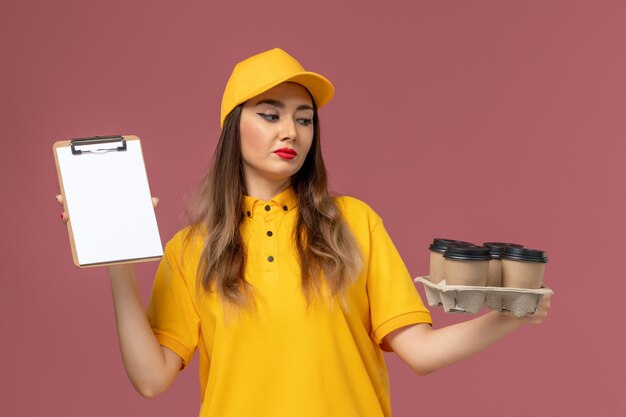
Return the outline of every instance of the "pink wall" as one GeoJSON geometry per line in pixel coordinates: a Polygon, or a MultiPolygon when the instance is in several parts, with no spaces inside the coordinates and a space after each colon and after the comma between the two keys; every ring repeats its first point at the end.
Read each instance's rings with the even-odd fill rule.
{"type": "MultiPolygon", "coordinates": [[[[419,415],[600,416],[626,415],[624,365],[625,346],[621,304],[626,288],[624,259],[626,122],[626,4],[619,1],[416,1],[376,2],[323,0],[315,2],[228,2],[120,0],[94,2],[34,0],[0,6],[1,85],[0,113],[3,141],[1,187],[5,196],[2,211],[2,274],[0,292],[0,416],[192,416],[197,414],[199,395],[195,365],[183,372],[173,388],[159,399],[145,400],[135,393],[124,375],[117,347],[108,282],[102,269],[79,270],[72,265],[66,229],[58,221],[59,207],[53,198],[58,189],[51,146],[55,140],[99,134],[132,133],[142,137],[153,194],[162,197],[157,213],[164,242],[181,226],[182,198],[206,168],[218,134],[219,99],[233,63],[249,55],[278,45],[298,57],[305,66],[329,76],[337,88],[335,100],[321,111],[326,153],[334,190],[364,199],[381,214],[412,275],[427,273],[427,245],[435,235],[475,241],[502,240],[519,242],[549,251],[546,283],[556,291],[549,319],[539,327],[526,327],[471,360],[426,377],[415,376],[393,356],[389,356],[394,417],[419,415]]],[[[143,292],[147,297],[156,263],[139,267],[143,292]]],[[[437,326],[467,319],[433,310],[437,326]]]]}

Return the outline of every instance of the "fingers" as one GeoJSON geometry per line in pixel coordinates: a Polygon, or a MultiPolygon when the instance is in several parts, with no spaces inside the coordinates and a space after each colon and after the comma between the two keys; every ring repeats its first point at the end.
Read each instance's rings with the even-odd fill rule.
{"type": "Polygon", "coordinates": [[[524,323],[531,324],[540,324],[547,317],[550,306],[550,295],[543,295],[535,310],[535,312],[530,315],[523,316],[519,317],[510,312],[503,312],[501,313],[515,320],[518,320],[524,323]]]}
{"type": "MultiPolygon", "coordinates": [[[[69,217],[65,211],[62,211],[60,214],[60,221],[64,224],[68,223],[69,217]]],[[[63,196],[60,194],[56,194],[55,197],[58,203],[62,205],[63,205],[63,196]]]]}
{"type": "Polygon", "coordinates": [[[544,295],[541,299],[534,314],[525,318],[527,322],[533,324],[539,324],[547,317],[550,306],[550,295],[544,295]]]}

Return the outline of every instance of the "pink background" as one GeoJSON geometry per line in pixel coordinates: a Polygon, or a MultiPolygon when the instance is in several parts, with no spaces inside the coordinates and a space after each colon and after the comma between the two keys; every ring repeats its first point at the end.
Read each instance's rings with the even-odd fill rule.
{"type": "MultiPolygon", "coordinates": [[[[308,68],[325,74],[336,84],[336,97],[321,113],[325,153],[334,191],[363,199],[379,212],[413,276],[427,273],[427,245],[434,236],[475,241],[505,240],[547,250],[550,260],[544,281],[556,291],[549,319],[540,326],[523,328],[474,358],[426,377],[418,377],[392,355],[387,356],[391,375],[394,417],[419,415],[598,416],[625,415],[623,295],[626,291],[624,260],[626,88],[626,4],[619,1],[394,1],[238,2],[118,0],[100,1],[4,1],[0,7],[2,167],[2,274],[0,292],[0,416],[195,416],[198,409],[197,363],[181,374],[174,386],[158,399],[146,400],[134,392],[123,371],[116,340],[108,280],[102,269],[79,270],[72,265],[66,228],[59,223],[58,186],[51,147],[55,140],[101,134],[136,134],[142,138],[153,195],[162,197],[157,213],[163,242],[180,229],[184,196],[205,171],[219,132],[219,100],[233,64],[250,55],[278,45],[294,55],[308,68]]],[[[147,298],[156,263],[139,266],[142,291],[147,298]]],[[[437,326],[469,319],[432,309],[437,326]]]]}

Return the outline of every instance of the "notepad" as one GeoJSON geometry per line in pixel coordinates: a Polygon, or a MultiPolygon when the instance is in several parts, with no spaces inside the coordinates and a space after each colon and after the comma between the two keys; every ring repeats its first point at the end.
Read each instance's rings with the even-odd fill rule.
{"type": "Polygon", "coordinates": [[[68,229],[74,263],[80,267],[119,263],[137,262],[158,259],[163,255],[162,247],[141,148],[141,141],[136,136],[116,136],[87,138],[54,143],[54,150],[61,191],[64,198],[64,207],[69,216],[68,229]]]}

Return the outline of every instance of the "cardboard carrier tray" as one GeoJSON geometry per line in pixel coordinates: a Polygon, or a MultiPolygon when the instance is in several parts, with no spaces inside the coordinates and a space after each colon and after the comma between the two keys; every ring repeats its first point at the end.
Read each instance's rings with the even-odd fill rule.
{"type": "Polygon", "coordinates": [[[490,309],[501,312],[509,312],[518,317],[534,314],[538,304],[544,295],[553,294],[551,289],[544,287],[537,289],[529,289],[502,287],[493,287],[450,285],[446,285],[445,280],[437,284],[430,282],[429,276],[420,276],[413,281],[423,283],[429,306],[443,306],[445,312],[453,312],[474,314],[480,311],[486,303],[490,309]]]}

